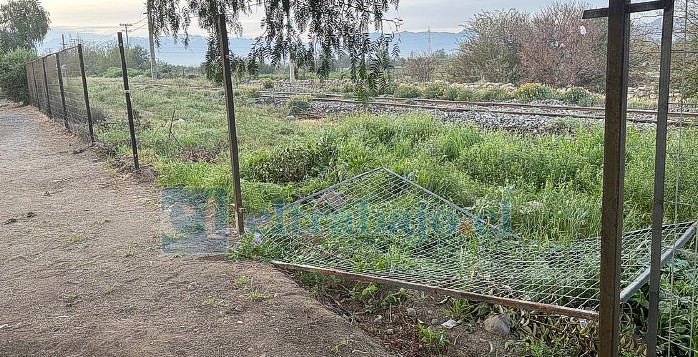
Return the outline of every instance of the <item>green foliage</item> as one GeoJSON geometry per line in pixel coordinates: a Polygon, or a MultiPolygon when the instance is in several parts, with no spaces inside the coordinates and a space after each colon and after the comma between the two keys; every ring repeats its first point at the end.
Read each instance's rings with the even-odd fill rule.
{"type": "Polygon", "coordinates": [[[123,76],[121,67],[110,67],[105,71],[104,76],[106,78],[120,78],[123,76]]]}
{"type": "Polygon", "coordinates": [[[265,89],[273,89],[274,87],[274,82],[272,79],[266,78],[262,81],[262,88],[265,89]]]}
{"type": "Polygon", "coordinates": [[[485,101],[492,102],[504,101],[512,99],[512,95],[510,92],[503,88],[498,87],[494,87],[486,90],[480,94],[481,100],[485,101]]]}
{"type": "Polygon", "coordinates": [[[50,22],[49,18],[49,14],[37,0],[9,0],[7,3],[0,5],[0,54],[18,48],[29,50],[33,50],[36,44],[42,41],[48,31],[50,22]]]}
{"type": "Polygon", "coordinates": [[[418,98],[423,96],[422,90],[418,87],[410,84],[400,83],[395,89],[393,95],[397,98],[418,98]]]}
{"type": "Polygon", "coordinates": [[[306,111],[310,108],[310,98],[306,96],[295,96],[288,99],[286,106],[290,115],[297,115],[302,113],[306,111]]]}
{"type": "Polygon", "coordinates": [[[4,94],[9,100],[26,104],[30,101],[25,64],[36,59],[37,55],[33,50],[29,50],[22,48],[17,48],[6,53],[0,56],[0,88],[4,94]]]}
{"type": "Polygon", "coordinates": [[[528,102],[536,100],[541,100],[550,99],[553,97],[553,93],[551,89],[543,84],[537,83],[525,83],[521,85],[514,91],[513,96],[517,99],[521,101],[528,102]]]}
{"type": "Polygon", "coordinates": [[[439,81],[435,81],[428,84],[425,88],[423,94],[425,98],[432,99],[445,99],[448,88],[448,85],[444,82],[439,81]]]}
{"type": "Polygon", "coordinates": [[[577,105],[581,106],[586,107],[592,106],[596,104],[597,100],[595,95],[589,91],[583,88],[579,87],[574,87],[562,93],[562,100],[569,104],[577,105]]]}
{"type": "Polygon", "coordinates": [[[430,326],[423,324],[419,324],[419,328],[418,332],[419,338],[421,343],[424,344],[430,353],[441,353],[445,352],[446,348],[450,342],[450,341],[443,330],[435,329],[430,326]]]}
{"type": "MultiPolygon", "coordinates": [[[[121,59],[118,46],[114,45],[108,45],[86,44],[83,48],[83,54],[86,65],[85,71],[88,76],[101,76],[110,78],[121,77],[121,59]],[[116,75],[117,70],[119,74],[116,75]]],[[[147,70],[149,75],[150,65],[148,52],[140,45],[125,47],[124,52],[127,65],[129,69],[137,70],[142,73],[147,70]]]]}

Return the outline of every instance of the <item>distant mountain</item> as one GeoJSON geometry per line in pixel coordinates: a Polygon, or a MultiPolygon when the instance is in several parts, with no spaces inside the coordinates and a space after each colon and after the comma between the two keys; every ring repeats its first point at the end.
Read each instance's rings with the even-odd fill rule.
{"type": "MultiPolygon", "coordinates": [[[[431,37],[431,50],[436,51],[442,49],[448,53],[452,53],[457,50],[459,41],[466,35],[466,30],[459,33],[439,32],[416,32],[404,31],[399,33],[395,39],[399,46],[402,58],[414,54],[426,52],[429,47],[429,41],[431,37]]],[[[189,45],[186,49],[181,40],[176,42],[171,38],[161,38],[161,45],[156,50],[156,58],[175,65],[189,65],[196,66],[203,62],[207,48],[207,37],[198,35],[190,35],[189,45]]],[[[65,43],[70,44],[72,40],[79,38],[85,43],[116,44],[116,34],[106,36],[95,32],[88,31],[76,32],[75,29],[59,27],[55,27],[50,30],[45,39],[38,49],[40,54],[54,52],[61,47],[62,40],[61,36],[65,36],[65,43]]],[[[231,51],[238,55],[247,55],[255,40],[247,38],[232,38],[230,42],[231,51]]],[[[139,45],[148,49],[148,39],[144,37],[138,37],[130,36],[129,41],[131,45],[139,45]]],[[[372,33],[372,37],[378,36],[372,33]]]]}

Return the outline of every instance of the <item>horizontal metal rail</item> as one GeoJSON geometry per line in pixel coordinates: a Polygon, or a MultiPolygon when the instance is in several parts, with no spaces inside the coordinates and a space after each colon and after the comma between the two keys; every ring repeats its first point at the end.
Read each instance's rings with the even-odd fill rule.
{"type": "Polygon", "coordinates": [[[373,276],[365,274],[345,272],[341,270],[326,268],[321,268],[305,265],[288,263],[279,261],[270,261],[276,267],[284,269],[339,276],[349,279],[390,285],[404,288],[441,294],[448,296],[502,305],[511,307],[543,312],[547,314],[557,314],[581,318],[591,320],[598,320],[598,312],[589,310],[579,309],[539,303],[516,299],[498,297],[475,293],[437,287],[416,283],[412,283],[390,278],[373,276]]]}
{"type": "MultiPolygon", "coordinates": [[[[698,221],[697,221],[689,227],[686,231],[667,251],[662,254],[660,264],[663,267],[668,261],[674,257],[678,250],[682,249],[685,245],[698,231],[698,221]]],[[[650,266],[648,266],[638,277],[621,291],[621,302],[625,303],[639,290],[646,284],[650,276],[650,266]]]]}

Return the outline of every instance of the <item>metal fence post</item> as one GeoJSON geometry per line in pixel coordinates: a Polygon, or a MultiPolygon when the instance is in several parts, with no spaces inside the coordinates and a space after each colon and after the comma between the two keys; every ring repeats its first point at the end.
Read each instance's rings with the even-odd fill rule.
{"type": "Polygon", "coordinates": [[[606,93],[606,109],[604,139],[603,189],[602,204],[601,250],[600,279],[599,344],[599,356],[604,357],[619,356],[621,255],[622,250],[625,160],[628,71],[630,17],[628,11],[629,0],[610,0],[608,11],[608,35],[606,93]]]}
{"type": "Polygon", "coordinates": [[[95,143],[93,125],[91,110],[89,98],[87,82],[84,63],[83,50],[82,44],[78,44],[77,46],[81,75],[85,107],[86,105],[86,112],[88,124],[88,128],[90,143],[93,144],[95,143]]]}
{"type": "Polygon", "coordinates": [[[60,92],[61,100],[63,111],[63,117],[65,126],[70,132],[70,126],[68,120],[67,109],[65,97],[65,93],[63,81],[62,74],[59,52],[55,54],[56,60],[56,68],[58,79],[60,92]]]}
{"type": "Polygon", "coordinates": [[[46,114],[51,118],[53,118],[50,100],[48,81],[46,69],[46,62],[45,64],[46,57],[43,57],[42,60],[43,73],[45,89],[46,98],[47,110],[46,114]]]}
{"type": "Polygon", "coordinates": [[[660,71],[660,78],[658,98],[658,109],[656,129],[655,175],[654,186],[654,198],[652,214],[652,229],[651,260],[647,338],[647,356],[657,356],[657,344],[660,290],[662,244],[664,216],[664,205],[667,144],[667,123],[669,107],[669,96],[671,56],[673,32],[674,0],[665,0],[662,28],[660,71]]]}
{"type": "Polygon", "coordinates": [[[133,157],[135,170],[139,170],[139,165],[137,143],[135,132],[134,118],[133,114],[131,98],[128,79],[128,75],[126,63],[122,33],[118,32],[117,34],[118,38],[118,43],[121,60],[122,73],[128,118],[133,157]]]}
{"type": "Polygon", "coordinates": [[[229,137],[231,161],[234,199],[234,209],[236,229],[239,235],[244,234],[244,224],[242,206],[242,199],[239,164],[237,136],[236,130],[234,101],[230,67],[229,47],[225,16],[221,14],[218,17],[218,25],[221,56],[221,63],[223,67],[223,74],[225,86],[225,94],[229,133],[229,137]]]}

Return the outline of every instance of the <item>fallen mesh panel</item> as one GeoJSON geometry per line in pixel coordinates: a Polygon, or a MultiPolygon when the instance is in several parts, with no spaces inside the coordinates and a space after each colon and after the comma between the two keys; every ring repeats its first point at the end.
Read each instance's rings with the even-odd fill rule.
{"type": "MultiPolygon", "coordinates": [[[[254,227],[254,240],[277,264],[287,268],[334,273],[361,278],[442,290],[446,293],[462,292],[463,296],[513,306],[522,306],[536,309],[539,303],[542,310],[583,317],[595,317],[599,302],[600,237],[589,238],[568,242],[543,242],[523,238],[493,226],[469,212],[387,169],[379,168],[339,183],[279,209],[254,227]]],[[[625,233],[623,241],[622,266],[622,287],[635,286],[649,268],[651,236],[651,229],[646,229],[625,233]]],[[[691,222],[664,227],[664,245],[666,252],[691,226],[691,222]]]]}

